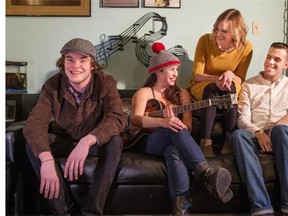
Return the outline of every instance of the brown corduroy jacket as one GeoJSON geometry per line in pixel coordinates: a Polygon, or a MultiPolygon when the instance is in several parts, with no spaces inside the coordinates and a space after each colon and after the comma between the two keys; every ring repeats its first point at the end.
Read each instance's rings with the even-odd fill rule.
{"type": "Polygon", "coordinates": [[[123,112],[121,99],[117,88],[115,78],[102,72],[93,73],[88,89],[88,93],[78,106],[72,94],[68,92],[67,88],[68,78],[62,73],[58,73],[47,80],[42,87],[38,102],[31,112],[24,126],[23,132],[27,142],[36,157],[43,151],[51,151],[48,139],[48,127],[49,132],[67,138],[77,141],[88,134],[96,135],[100,145],[107,143],[112,136],[120,134],[125,126],[127,118],[123,112]]]}

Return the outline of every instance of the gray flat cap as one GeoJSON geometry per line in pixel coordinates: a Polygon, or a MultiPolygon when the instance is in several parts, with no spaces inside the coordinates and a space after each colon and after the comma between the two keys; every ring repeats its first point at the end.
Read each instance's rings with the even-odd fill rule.
{"type": "Polygon", "coordinates": [[[85,56],[92,56],[96,61],[96,51],[94,46],[90,41],[80,38],[76,38],[67,42],[63,47],[60,52],[62,55],[67,53],[68,52],[76,52],[84,55],[85,56]]]}

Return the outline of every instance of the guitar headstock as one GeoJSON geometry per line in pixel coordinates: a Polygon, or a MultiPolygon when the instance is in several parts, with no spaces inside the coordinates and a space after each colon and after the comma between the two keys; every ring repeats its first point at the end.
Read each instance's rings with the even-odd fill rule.
{"type": "Polygon", "coordinates": [[[213,99],[211,99],[211,105],[216,106],[221,109],[223,108],[228,109],[226,108],[231,108],[234,106],[232,105],[238,104],[237,97],[237,95],[235,94],[229,94],[227,95],[219,96],[213,99]]]}

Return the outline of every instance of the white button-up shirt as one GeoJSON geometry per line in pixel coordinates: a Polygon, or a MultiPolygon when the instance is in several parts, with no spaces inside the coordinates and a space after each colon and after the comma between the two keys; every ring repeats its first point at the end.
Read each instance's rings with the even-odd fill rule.
{"type": "Polygon", "coordinates": [[[253,133],[258,130],[267,130],[271,128],[273,124],[287,114],[288,114],[288,77],[282,75],[277,81],[273,83],[263,78],[261,72],[256,76],[251,78],[243,82],[241,90],[239,96],[239,105],[238,109],[239,115],[237,123],[239,128],[243,128],[253,133]]]}

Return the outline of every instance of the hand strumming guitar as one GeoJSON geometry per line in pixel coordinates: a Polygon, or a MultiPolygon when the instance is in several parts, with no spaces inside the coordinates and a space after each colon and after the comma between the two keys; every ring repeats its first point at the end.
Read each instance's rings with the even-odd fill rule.
{"type": "Polygon", "coordinates": [[[175,116],[172,109],[173,107],[173,105],[168,105],[163,111],[163,127],[168,128],[175,132],[177,132],[184,129],[187,129],[187,127],[179,118],[175,116]]]}

